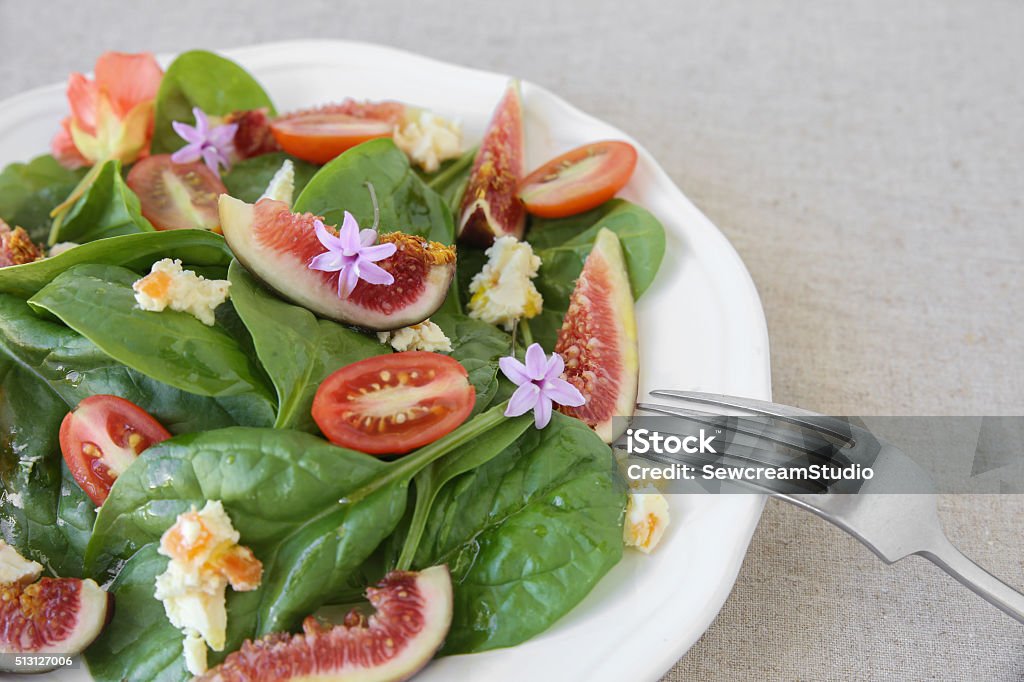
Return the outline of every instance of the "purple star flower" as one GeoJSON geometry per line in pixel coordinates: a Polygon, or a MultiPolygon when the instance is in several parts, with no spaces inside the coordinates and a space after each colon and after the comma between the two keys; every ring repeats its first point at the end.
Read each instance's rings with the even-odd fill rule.
{"type": "Polygon", "coordinates": [[[548,359],[539,343],[533,343],[528,348],[525,355],[525,364],[510,356],[500,358],[499,365],[502,372],[506,377],[518,386],[511,398],[504,414],[510,417],[520,416],[533,409],[536,428],[541,429],[547,426],[552,417],[552,403],[572,407],[582,406],[586,401],[578,389],[561,377],[564,370],[564,361],[559,354],[553,352],[548,359]]]}
{"type": "Polygon", "coordinates": [[[219,176],[219,167],[230,168],[230,155],[233,150],[233,140],[238,128],[238,124],[223,124],[210,129],[207,115],[197,107],[192,110],[197,125],[191,126],[179,121],[173,121],[172,126],[176,133],[188,143],[188,144],[170,156],[174,163],[190,163],[202,159],[210,170],[219,176]]]}
{"type": "Polygon", "coordinates": [[[319,219],[314,221],[316,235],[327,251],[313,258],[308,265],[309,269],[330,272],[338,272],[338,296],[346,299],[361,279],[371,284],[390,285],[394,282],[394,277],[374,262],[388,258],[396,252],[397,248],[393,243],[375,245],[377,238],[377,231],[370,229],[360,230],[355,218],[347,210],[338,236],[333,235],[319,219]]]}

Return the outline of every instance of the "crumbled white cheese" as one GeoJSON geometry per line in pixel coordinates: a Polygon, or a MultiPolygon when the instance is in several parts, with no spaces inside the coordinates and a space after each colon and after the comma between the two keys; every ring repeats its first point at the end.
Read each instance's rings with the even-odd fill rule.
{"type": "Polygon", "coordinates": [[[159,553],[170,558],[166,571],[156,578],[156,598],[163,602],[166,614],[171,623],[182,631],[184,638],[183,644],[187,668],[195,676],[206,671],[206,646],[220,652],[225,646],[227,618],[225,595],[228,583],[237,591],[248,591],[258,588],[262,566],[249,550],[238,545],[240,537],[219,501],[208,501],[202,510],[183,513],[161,538],[159,553]]]}
{"type": "Polygon", "coordinates": [[[541,312],[543,301],[532,280],[536,277],[542,260],[534,254],[530,244],[522,242],[511,236],[504,236],[495,240],[494,244],[485,252],[489,259],[482,270],[472,280],[470,286],[469,316],[494,324],[502,324],[506,330],[511,330],[516,320],[522,318],[532,318],[541,312]]]}
{"type": "Polygon", "coordinates": [[[669,523],[669,509],[667,499],[653,487],[649,487],[630,491],[627,504],[623,533],[625,545],[634,547],[640,551],[649,554],[659,543],[669,523]]]}
{"type": "Polygon", "coordinates": [[[461,150],[461,130],[457,122],[449,121],[426,110],[410,109],[400,123],[396,125],[393,136],[395,144],[415,163],[427,172],[436,172],[443,161],[460,156],[461,150]]]}
{"type": "Polygon", "coordinates": [[[291,160],[286,159],[279,170],[274,174],[267,187],[260,199],[270,199],[284,202],[290,207],[293,201],[294,189],[294,165],[291,160]]]}
{"type": "Polygon", "coordinates": [[[214,310],[227,299],[230,282],[226,280],[208,280],[190,270],[183,270],[181,260],[162,259],[153,264],[150,274],[133,283],[136,301],[142,310],[160,312],[169,307],[173,310],[190,313],[209,327],[215,323],[214,310]]]}
{"type": "Polygon", "coordinates": [[[41,575],[43,568],[39,563],[24,558],[12,547],[0,539],[0,584],[25,583],[32,583],[41,575]]]}
{"type": "Polygon", "coordinates": [[[48,254],[48,257],[54,257],[66,252],[80,245],[74,242],[59,242],[50,247],[48,254]]]}
{"type": "Polygon", "coordinates": [[[438,352],[452,352],[451,342],[440,327],[428,319],[420,323],[388,332],[378,332],[378,338],[381,343],[389,343],[395,351],[408,351],[412,350],[438,352]]]}
{"type": "Polygon", "coordinates": [[[187,670],[194,675],[199,675],[207,671],[208,667],[207,655],[208,651],[206,643],[200,634],[194,630],[187,630],[183,642],[183,649],[187,670]]]}

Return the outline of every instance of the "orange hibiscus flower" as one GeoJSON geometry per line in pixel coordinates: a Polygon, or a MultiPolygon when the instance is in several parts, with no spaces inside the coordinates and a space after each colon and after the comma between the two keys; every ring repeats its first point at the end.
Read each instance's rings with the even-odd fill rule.
{"type": "Polygon", "coordinates": [[[52,153],[61,164],[69,168],[87,166],[114,159],[129,163],[147,154],[153,130],[154,101],[163,75],[162,70],[151,53],[131,54],[108,52],[100,56],[95,65],[95,77],[93,81],[78,72],[69,77],[67,93],[72,115],[62,120],[61,129],[51,143],[52,153]]]}

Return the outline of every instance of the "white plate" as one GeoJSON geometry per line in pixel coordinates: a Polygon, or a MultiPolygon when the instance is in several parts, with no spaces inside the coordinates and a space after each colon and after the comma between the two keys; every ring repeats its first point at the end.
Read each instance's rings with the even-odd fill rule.
{"type": "MultiPolygon", "coordinates": [[[[500,681],[543,680],[606,682],[657,680],[706,630],[729,594],[764,503],[760,496],[676,496],[670,499],[672,522],[660,547],[649,557],[631,551],[578,607],[547,632],[518,647],[481,654],[445,658],[433,663],[416,680],[424,682],[467,679],[500,681]]],[[[642,362],[641,393],[656,387],[708,390],[770,400],[770,371],[767,330],[758,295],[748,272],[724,236],[688,201],[648,152],[620,130],[586,115],[544,89],[524,82],[528,168],[583,143],[608,138],[627,139],[639,148],[639,164],[624,196],[650,209],[664,224],[668,233],[667,253],[655,285],[643,296],[638,309],[642,362]]],[[[260,45],[225,52],[255,75],[282,111],[325,103],[349,96],[372,99],[401,99],[462,120],[467,140],[478,140],[508,77],[444,63],[385,47],[341,41],[300,41],[260,45]]],[[[0,165],[44,153],[67,108],[62,84],[35,90],[0,103],[0,165]]],[[[82,671],[68,671],[51,679],[85,679],[82,671]]]]}

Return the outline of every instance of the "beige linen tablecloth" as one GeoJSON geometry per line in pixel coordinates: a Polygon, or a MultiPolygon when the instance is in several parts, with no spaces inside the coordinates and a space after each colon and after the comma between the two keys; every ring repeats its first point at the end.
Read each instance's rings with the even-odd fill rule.
{"type": "MultiPolygon", "coordinates": [[[[0,0],[0,97],[65,78],[70,70],[85,70],[103,49],[171,51],[196,46],[213,48],[300,37],[346,38],[380,42],[477,67],[514,73],[543,85],[590,112],[630,132],[654,152],[671,176],[738,248],[761,292],[770,329],[776,399],[835,414],[1024,414],[1024,5],[1011,1],[725,2],[467,2],[407,1],[206,3],[195,0],[155,3],[0,0]]],[[[713,627],[665,680],[1024,680],[1024,630],[920,559],[887,568],[854,541],[822,521],[775,502],[769,503],[734,591],[713,627]]],[[[941,511],[950,534],[968,553],[1015,585],[1024,587],[1024,496],[944,498],[941,511]]]]}

